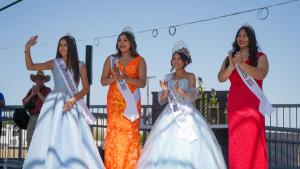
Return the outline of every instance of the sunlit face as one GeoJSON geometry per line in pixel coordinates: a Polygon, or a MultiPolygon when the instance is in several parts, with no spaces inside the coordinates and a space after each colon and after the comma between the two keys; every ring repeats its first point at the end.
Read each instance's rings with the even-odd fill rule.
{"type": "Polygon", "coordinates": [[[38,86],[42,86],[43,85],[45,81],[43,80],[45,80],[44,77],[40,76],[38,76],[35,78],[35,82],[38,86]]]}
{"type": "Polygon", "coordinates": [[[176,70],[184,67],[185,65],[185,64],[178,53],[175,53],[172,58],[172,65],[175,69],[176,70]]]}
{"type": "Polygon", "coordinates": [[[67,57],[68,48],[67,41],[65,39],[61,39],[63,40],[60,40],[59,45],[59,51],[60,55],[64,56],[62,57],[67,57]]]}
{"type": "Polygon", "coordinates": [[[120,36],[118,40],[118,47],[122,53],[126,53],[130,51],[131,44],[130,43],[129,39],[123,34],[121,35],[120,36]]]}
{"type": "Polygon", "coordinates": [[[244,29],[241,29],[237,37],[237,43],[241,50],[242,49],[248,48],[249,43],[249,39],[247,34],[246,33],[244,29]]]}

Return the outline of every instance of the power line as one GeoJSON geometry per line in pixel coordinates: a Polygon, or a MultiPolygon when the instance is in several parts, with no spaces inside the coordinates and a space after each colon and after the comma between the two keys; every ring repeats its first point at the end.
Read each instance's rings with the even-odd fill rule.
{"type": "MultiPolygon", "coordinates": [[[[288,1],[280,3],[267,6],[256,8],[248,10],[237,12],[233,13],[220,16],[216,17],[208,18],[209,19],[204,19],[196,21],[184,23],[176,25],[173,25],[177,27],[179,26],[183,26],[197,23],[209,21],[214,20],[220,19],[232,16],[241,14],[248,13],[255,11],[259,11],[262,14],[260,11],[265,10],[269,10],[267,9],[275,6],[278,6],[294,2],[298,1],[300,0],[290,0],[292,1],[288,1]]],[[[269,13],[267,13],[267,16],[265,17],[263,18],[259,18],[258,16],[258,20],[259,19],[265,20],[269,13]]]]}
{"type": "MultiPolygon", "coordinates": [[[[291,1],[287,1],[271,5],[261,7],[247,10],[242,11],[228,14],[220,16],[204,19],[199,20],[195,21],[178,24],[164,27],[149,29],[134,32],[135,34],[139,33],[152,32],[152,36],[155,38],[158,34],[159,29],[160,30],[169,29],[169,34],[172,36],[176,34],[176,28],[182,26],[183,26],[204,22],[220,19],[233,16],[251,12],[258,11],[257,18],[260,20],[264,20],[268,17],[269,13],[269,8],[277,6],[285,5],[286,4],[295,2],[300,0],[289,0],[291,1]],[[265,10],[265,15],[263,15],[264,13],[265,10]]],[[[117,37],[119,35],[112,35],[108,36],[103,36],[94,38],[94,45],[97,46],[98,46],[99,42],[97,42],[101,39],[113,37],[117,37]]]]}
{"type": "MultiPolygon", "coordinates": [[[[266,20],[269,15],[269,8],[270,8],[287,4],[299,1],[300,0],[289,0],[291,1],[287,1],[275,4],[265,6],[247,10],[232,13],[214,17],[198,20],[190,22],[187,22],[179,24],[168,26],[156,28],[142,30],[134,32],[136,34],[144,33],[148,32],[152,32],[152,34],[153,38],[157,37],[160,30],[163,30],[168,29],[169,31],[169,35],[173,36],[175,35],[177,30],[176,28],[181,26],[185,26],[199,23],[204,22],[213,21],[211,20],[216,20],[237,15],[239,15],[256,11],[258,11],[257,15],[257,19],[262,20],[266,20]]],[[[119,35],[117,34],[111,34],[113,35],[108,35],[100,36],[93,38],[88,38],[76,40],[78,42],[94,40],[94,45],[97,46],[100,44],[100,39],[104,39],[116,37],[119,35]]],[[[19,48],[21,47],[19,46],[12,46],[10,47],[0,47],[0,50],[6,49],[19,48]]],[[[37,46],[44,46],[51,45],[48,43],[44,43],[46,44],[40,44],[37,46]]],[[[23,0],[18,0],[21,1],[23,0]]]]}
{"type": "Polygon", "coordinates": [[[22,1],[24,0],[18,0],[0,9],[0,13],[3,9],[4,10],[22,1]]]}

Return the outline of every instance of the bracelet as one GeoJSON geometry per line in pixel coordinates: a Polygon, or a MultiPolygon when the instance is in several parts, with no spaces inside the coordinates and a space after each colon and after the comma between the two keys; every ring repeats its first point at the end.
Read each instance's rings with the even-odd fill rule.
{"type": "Polygon", "coordinates": [[[74,97],[73,97],[68,100],[74,104],[76,103],[76,98],[74,97]]]}

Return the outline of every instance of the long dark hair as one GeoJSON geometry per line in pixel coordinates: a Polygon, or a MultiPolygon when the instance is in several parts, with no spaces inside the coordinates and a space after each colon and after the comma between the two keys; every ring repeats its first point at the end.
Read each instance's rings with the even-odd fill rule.
{"type": "Polygon", "coordinates": [[[137,50],[137,44],[135,40],[135,38],[133,34],[128,32],[121,32],[118,37],[116,45],[117,54],[116,55],[117,57],[121,57],[122,53],[118,46],[118,42],[119,40],[121,35],[125,35],[128,40],[129,40],[131,48],[130,46],[131,57],[132,55],[132,57],[136,57],[140,55],[138,53],[137,50]]]}
{"type": "Polygon", "coordinates": [[[62,56],[59,52],[59,47],[61,40],[65,40],[67,43],[67,61],[66,65],[68,69],[72,70],[74,74],[74,80],[77,85],[79,82],[79,64],[77,48],[75,38],[71,36],[67,35],[62,37],[61,37],[58,43],[57,51],[56,56],[56,58],[62,58],[62,56]]]}
{"type": "MultiPolygon", "coordinates": [[[[251,26],[242,26],[237,32],[236,34],[234,43],[232,45],[232,56],[234,57],[235,54],[240,51],[240,47],[238,45],[237,41],[237,37],[238,37],[241,30],[244,30],[247,35],[249,40],[248,41],[249,55],[250,65],[255,66],[257,66],[257,54],[259,47],[257,43],[257,42],[254,30],[251,26]]],[[[227,57],[225,63],[225,68],[227,68],[229,64],[229,60],[227,57]]]]}
{"type": "Polygon", "coordinates": [[[174,52],[171,59],[171,71],[170,69],[171,73],[174,69],[174,66],[172,65],[172,61],[175,54],[178,54],[183,62],[184,62],[185,66],[184,64],[184,68],[189,64],[193,61],[192,60],[191,57],[189,57],[186,55],[182,53],[178,52],[174,52]]]}

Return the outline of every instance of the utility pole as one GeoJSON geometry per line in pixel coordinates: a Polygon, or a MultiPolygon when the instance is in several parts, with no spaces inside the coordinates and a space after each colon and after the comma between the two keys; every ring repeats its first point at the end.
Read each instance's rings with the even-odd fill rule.
{"type": "Polygon", "coordinates": [[[154,76],[147,76],[146,79],[147,93],[147,105],[149,105],[149,79],[154,78],[156,77],[154,76]]]}
{"type": "MultiPolygon", "coordinates": [[[[147,108],[146,111],[146,117],[145,124],[147,125],[151,125],[152,123],[152,113],[151,109],[147,108]]],[[[147,76],[146,79],[147,93],[147,107],[149,104],[149,79],[154,78],[156,77],[154,76],[147,76]]]]}

